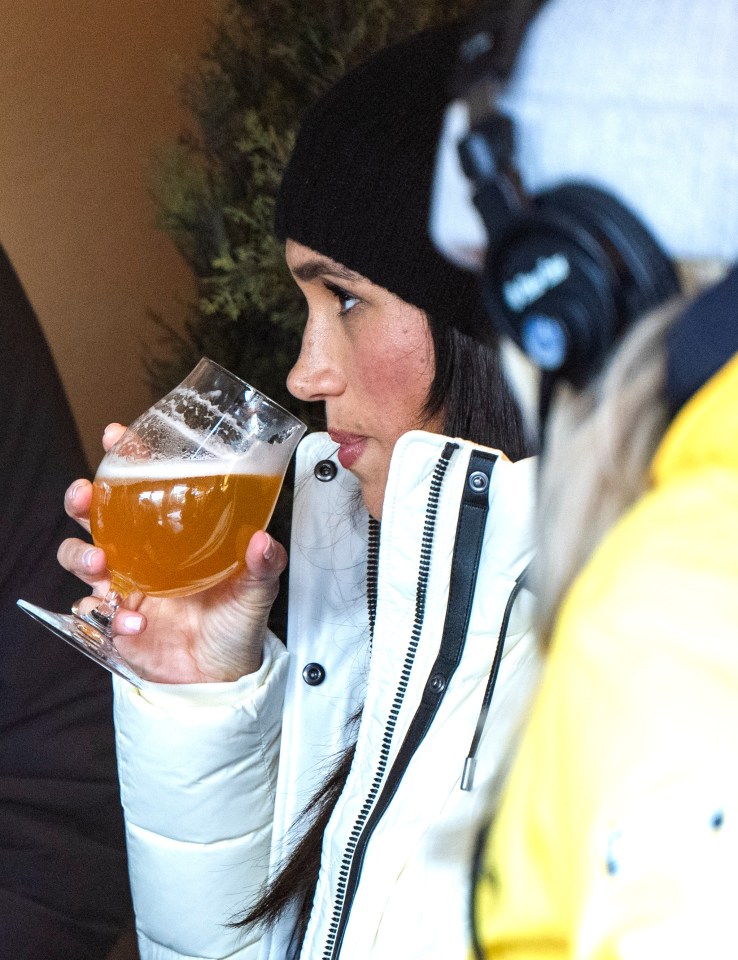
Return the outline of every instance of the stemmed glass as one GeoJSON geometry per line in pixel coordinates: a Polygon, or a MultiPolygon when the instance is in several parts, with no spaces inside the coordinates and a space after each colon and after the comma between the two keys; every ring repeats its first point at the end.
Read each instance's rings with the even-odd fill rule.
{"type": "Polygon", "coordinates": [[[111,622],[118,607],[135,592],[157,597],[185,596],[205,590],[244,568],[246,547],[253,533],[268,525],[292,454],[307,426],[258,390],[207,358],[203,358],[183,382],[136,419],[101,461],[94,480],[90,519],[93,542],[105,550],[112,579],[106,598],[87,614],[58,614],[19,600],[18,605],[50,630],[107,669],[140,687],[141,681],[113,644],[111,622]]]}

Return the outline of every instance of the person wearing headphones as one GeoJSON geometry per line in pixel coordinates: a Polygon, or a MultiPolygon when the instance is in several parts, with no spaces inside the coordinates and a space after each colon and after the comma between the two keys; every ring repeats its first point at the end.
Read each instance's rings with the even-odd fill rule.
{"type": "Polygon", "coordinates": [[[478,54],[487,61],[448,112],[434,222],[436,241],[459,262],[481,266],[486,305],[502,339],[508,377],[543,442],[535,586],[546,665],[541,686],[478,865],[475,907],[479,956],[494,958],[717,958],[738,954],[733,877],[738,850],[738,271],[738,86],[738,5],[732,0],[551,0],[545,3],[496,3],[461,54],[468,72],[478,54]],[[466,224],[440,209],[454,193],[466,196],[466,224]],[[495,89],[480,108],[478,83],[483,72],[495,89]]]}

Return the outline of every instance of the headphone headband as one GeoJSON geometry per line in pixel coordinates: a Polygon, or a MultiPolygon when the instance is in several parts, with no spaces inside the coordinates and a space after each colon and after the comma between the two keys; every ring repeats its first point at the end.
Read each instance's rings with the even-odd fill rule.
{"type": "Polygon", "coordinates": [[[673,264],[637,216],[612,195],[590,184],[568,183],[528,198],[514,165],[514,128],[511,119],[497,110],[474,127],[458,147],[463,170],[476,186],[475,201],[484,222],[489,241],[482,284],[484,300],[495,327],[511,338],[540,367],[580,388],[598,372],[614,344],[633,320],[678,292],[679,284],[673,264]]]}

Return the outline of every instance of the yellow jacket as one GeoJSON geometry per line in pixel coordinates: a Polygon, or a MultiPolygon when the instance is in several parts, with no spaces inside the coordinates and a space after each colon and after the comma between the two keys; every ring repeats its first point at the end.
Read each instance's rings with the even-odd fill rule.
{"type": "Polygon", "coordinates": [[[651,489],[607,535],[571,589],[559,616],[545,676],[487,846],[475,904],[480,941],[488,958],[586,958],[590,960],[697,960],[738,957],[738,355],[693,397],[670,426],[654,459],[651,489]]]}

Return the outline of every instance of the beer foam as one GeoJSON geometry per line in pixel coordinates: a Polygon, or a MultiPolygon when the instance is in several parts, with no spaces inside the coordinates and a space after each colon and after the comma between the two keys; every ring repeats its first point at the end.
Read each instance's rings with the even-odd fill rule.
{"type": "Polygon", "coordinates": [[[117,457],[117,462],[105,459],[101,462],[96,475],[96,479],[121,480],[134,480],[145,479],[170,480],[230,475],[272,476],[281,473],[281,465],[265,465],[258,456],[242,457],[230,460],[223,459],[195,460],[154,460],[138,463],[130,463],[117,457]]]}
{"type": "Polygon", "coordinates": [[[254,442],[266,442],[280,444],[294,434],[298,427],[301,433],[306,429],[297,418],[254,388],[245,391],[237,403],[232,399],[226,401],[226,408],[210,400],[209,396],[217,397],[222,401],[221,391],[215,389],[210,395],[181,385],[161,399],[149,412],[170,424],[179,432],[193,434],[186,421],[187,415],[196,410],[203,429],[194,431],[194,438],[197,443],[205,433],[209,442],[224,446],[229,452],[234,444],[244,450],[254,442]]]}
{"type": "Polygon", "coordinates": [[[231,416],[221,418],[243,434],[239,452],[235,453],[229,444],[211,433],[205,436],[162,410],[152,408],[130,427],[132,455],[125,454],[125,435],[101,462],[97,476],[113,479],[156,478],[172,479],[230,474],[241,474],[270,476],[281,474],[285,467],[285,448],[280,444],[272,444],[260,438],[255,430],[249,436],[231,416]],[[135,450],[137,436],[143,449],[150,448],[152,452],[150,459],[140,460],[135,450]],[[244,451],[244,442],[249,444],[244,451]]]}

